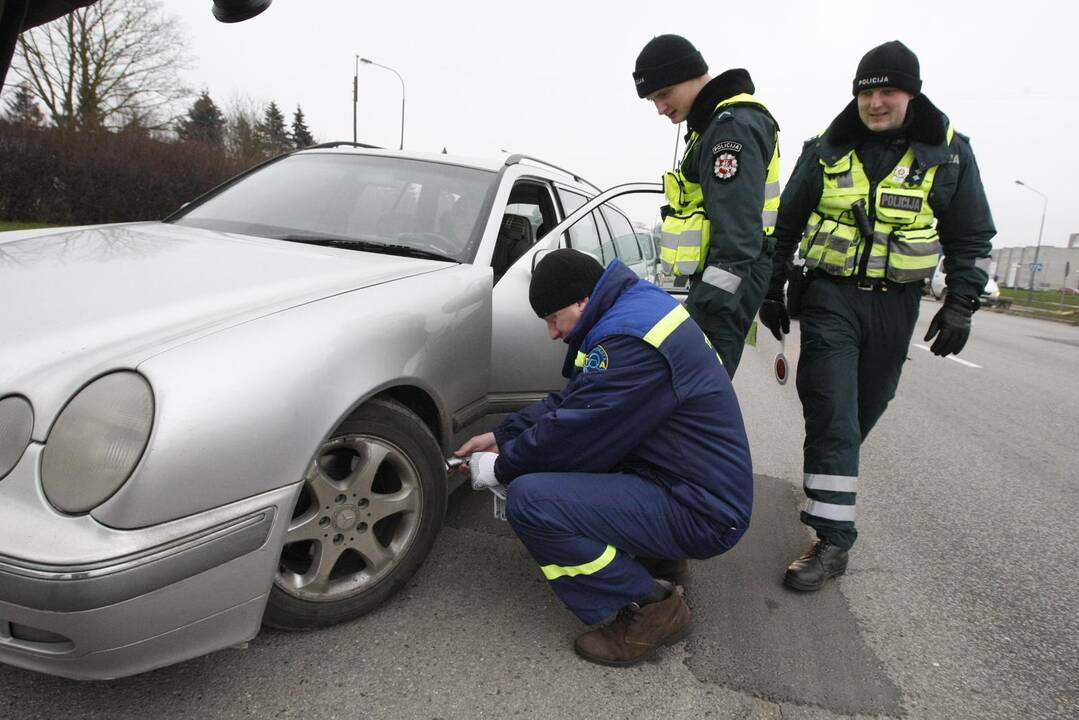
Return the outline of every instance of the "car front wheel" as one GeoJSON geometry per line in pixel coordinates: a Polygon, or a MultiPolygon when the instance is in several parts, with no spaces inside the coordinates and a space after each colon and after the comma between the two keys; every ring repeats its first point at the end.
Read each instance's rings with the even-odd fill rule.
{"type": "Polygon", "coordinates": [[[307,473],[289,527],[264,617],[267,626],[293,630],[327,626],[360,617],[384,602],[406,584],[425,559],[441,526],[446,506],[445,470],[438,443],[418,416],[396,403],[372,399],[321,445],[307,473]]]}

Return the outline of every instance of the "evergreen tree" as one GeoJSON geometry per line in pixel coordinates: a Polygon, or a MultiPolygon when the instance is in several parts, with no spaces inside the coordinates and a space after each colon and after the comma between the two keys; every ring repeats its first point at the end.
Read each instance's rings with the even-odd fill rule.
{"type": "Polygon", "coordinates": [[[42,125],[44,121],[44,116],[35,99],[28,84],[24,82],[17,87],[14,95],[7,102],[6,119],[13,124],[34,127],[42,125]]]}
{"type": "Polygon", "coordinates": [[[152,137],[150,120],[146,116],[135,111],[134,113],[123,119],[123,124],[119,127],[119,132],[132,136],[136,136],[142,138],[148,138],[152,137]]]}
{"type": "Polygon", "coordinates": [[[296,148],[302,148],[307,147],[316,143],[315,139],[306,125],[304,114],[300,106],[298,104],[292,121],[291,130],[291,138],[296,148]]]}
{"type": "Polygon", "coordinates": [[[286,129],[285,120],[275,102],[271,101],[264,111],[263,117],[256,125],[256,134],[263,149],[270,154],[277,154],[290,150],[292,145],[286,129]]]}
{"type": "Polygon", "coordinates": [[[222,146],[224,141],[224,132],[226,121],[222,112],[210,97],[208,92],[204,90],[188,111],[187,116],[179,120],[176,130],[181,140],[187,141],[200,142],[215,146],[222,146]]]}

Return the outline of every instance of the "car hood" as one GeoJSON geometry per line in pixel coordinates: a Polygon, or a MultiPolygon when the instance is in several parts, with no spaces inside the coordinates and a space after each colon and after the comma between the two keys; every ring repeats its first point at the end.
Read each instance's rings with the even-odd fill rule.
{"type": "Polygon", "coordinates": [[[447,267],[449,263],[306,245],[154,222],[84,228],[41,234],[0,244],[0,396],[20,392],[33,399],[34,390],[46,386],[70,393],[95,375],[118,366],[133,367],[147,357],[207,333],[328,296],[447,267]]]}

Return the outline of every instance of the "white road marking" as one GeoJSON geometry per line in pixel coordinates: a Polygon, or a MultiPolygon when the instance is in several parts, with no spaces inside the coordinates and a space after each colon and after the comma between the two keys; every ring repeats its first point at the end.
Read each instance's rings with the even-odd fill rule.
{"type": "MultiPolygon", "coordinates": [[[[953,355],[947,355],[946,359],[952,360],[968,367],[977,368],[981,368],[982,366],[976,364],[957,357],[953,355]]],[[[914,346],[927,351],[930,351],[930,347],[915,343],[914,346]]]]}

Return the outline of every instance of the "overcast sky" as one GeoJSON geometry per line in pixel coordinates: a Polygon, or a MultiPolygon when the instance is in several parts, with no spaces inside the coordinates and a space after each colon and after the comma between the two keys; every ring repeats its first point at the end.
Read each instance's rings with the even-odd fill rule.
{"type": "MultiPolygon", "coordinates": [[[[881,42],[900,38],[920,57],[924,92],[972,141],[998,229],[995,247],[1035,244],[1042,212],[1043,198],[1014,182],[1018,178],[1050,197],[1042,244],[1062,246],[1079,227],[1078,43],[1079,3],[1032,0],[1008,3],[827,1],[755,3],[706,2],[686,4],[639,0],[447,1],[276,0],[264,14],[240,24],[224,25],[212,18],[210,1],[167,3],[180,20],[194,62],[185,76],[195,90],[206,88],[222,107],[240,97],[259,102],[275,100],[289,119],[299,103],[317,140],[352,140],[352,82],[357,54],[396,69],[404,78],[406,100],[404,148],[476,155],[524,152],[576,171],[602,187],[629,181],[656,181],[672,161],[676,130],[635,94],[631,74],[638,51],[654,35],[673,32],[687,37],[702,51],[713,75],[732,67],[746,67],[781,127],[782,177],[788,177],[804,140],[820,132],[850,99],[851,80],[862,53],[881,42]],[[698,15],[677,17],[679,7],[701,8],[698,15]]],[[[401,84],[391,71],[359,65],[358,139],[396,148],[400,132],[401,84]]]]}

